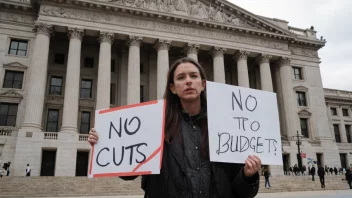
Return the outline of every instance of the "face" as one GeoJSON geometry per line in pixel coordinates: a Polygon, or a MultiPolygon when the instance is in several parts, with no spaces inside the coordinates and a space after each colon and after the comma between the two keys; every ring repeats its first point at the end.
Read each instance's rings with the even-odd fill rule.
{"type": "Polygon", "coordinates": [[[199,70],[196,66],[191,63],[181,63],[176,69],[174,73],[174,77],[173,78],[174,82],[175,83],[170,85],[170,89],[173,94],[177,94],[181,101],[193,101],[199,99],[200,97],[201,92],[205,89],[205,80],[202,80],[201,77],[199,70]]]}

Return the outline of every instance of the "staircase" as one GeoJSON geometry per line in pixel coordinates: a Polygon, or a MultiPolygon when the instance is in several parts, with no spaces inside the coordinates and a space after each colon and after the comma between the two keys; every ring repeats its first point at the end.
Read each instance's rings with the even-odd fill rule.
{"type": "MultiPolygon", "coordinates": [[[[124,181],[118,178],[107,178],[91,179],[84,177],[4,177],[0,179],[0,198],[31,197],[40,197],[49,196],[53,197],[72,196],[95,196],[122,195],[141,195],[144,193],[140,188],[140,179],[138,178],[133,181],[124,181]]],[[[261,176],[260,187],[260,193],[273,192],[303,191],[326,190],[341,190],[349,188],[345,180],[342,180],[343,176],[333,176],[327,175],[325,181],[326,185],[326,189],[321,189],[318,176],[315,182],[311,182],[311,177],[305,176],[289,176],[271,177],[270,182],[272,187],[269,189],[264,189],[264,178],[261,176]]]]}

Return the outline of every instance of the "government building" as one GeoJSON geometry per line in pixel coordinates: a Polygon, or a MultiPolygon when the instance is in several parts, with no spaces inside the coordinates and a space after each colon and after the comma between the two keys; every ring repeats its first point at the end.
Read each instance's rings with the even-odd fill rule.
{"type": "MultiPolygon", "coordinates": [[[[162,98],[166,82],[166,74],[171,63],[181,57],[187,56],[197,60],[205,69],[208,79],[212,81],[277,93],[282,141],[283,164],[285,168],[297,164],[297,131],[300,136],[300,147],[304,165],[311,163],[340,167],[346,167],[352,164],[351,126],[352,122],[352,92],[323,88],[320,67],[320,60],[318,52],[326,43],[323,38],[317,38],[317,33],[314,27],[303,28],[292,27],[284,20],[255,15],[225,0],[25,0],[0,0],[0,164],[11,162],[10,170],[12,176],[24,176],[26,165],[30,164],[33,176],[85,176],[89,167],[90,149],[87,139],[89,129],[94,126],[94,118],[95,110],[154,100],[162,98]]],[[[283,175],[283,166],[271,166],[273,175],[283,175]]]]}

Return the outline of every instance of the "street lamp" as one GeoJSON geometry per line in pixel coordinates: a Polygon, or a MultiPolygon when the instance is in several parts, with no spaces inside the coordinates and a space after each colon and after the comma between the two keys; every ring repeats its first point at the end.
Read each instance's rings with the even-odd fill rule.
{"type": "Polygon", "coordinates": [[[293,139],[297,138],[296,144],[298,149],[297,157],[299,169],[301,170],[302,166],[302,159],[300,149],[300,147],[302,143],[300,140],[300,137],[304,137],[298,134],[300,133],[297,131],[297,135],[296,136],[292,136],[292,140],[293,139]]]}

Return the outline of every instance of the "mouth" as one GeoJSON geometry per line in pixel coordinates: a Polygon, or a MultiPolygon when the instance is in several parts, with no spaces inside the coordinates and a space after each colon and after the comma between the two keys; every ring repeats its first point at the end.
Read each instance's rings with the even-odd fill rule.
{"type": "Polygon", "coordinates": [[[192,88],[187,88],[185,91],[186,92],[195,90],[192,88]]]}

